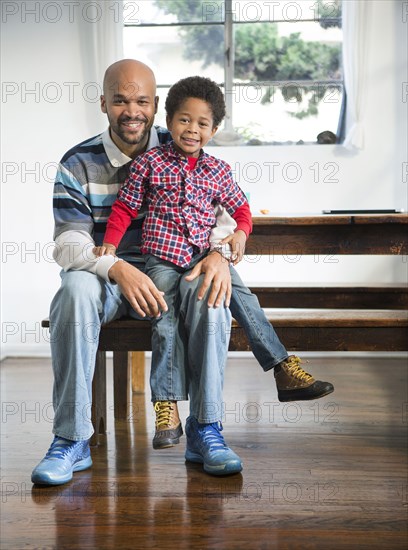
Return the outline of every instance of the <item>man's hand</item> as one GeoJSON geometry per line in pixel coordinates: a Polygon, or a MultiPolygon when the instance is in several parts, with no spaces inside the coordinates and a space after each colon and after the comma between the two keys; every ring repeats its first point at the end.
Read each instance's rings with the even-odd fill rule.
{"type": "Polygon", "coordinates": [[[239,263],[242,259],[244,254],[246,241],[247,239],[245,232],[241,230],[237,230],[232,234],[224,238],[219,244],[225,244],[229,243],[231,250],[231,259],[234,266],[239,263]]]}
{"type": "Polygon", "coordinates": [[[142,316],[160,317],[161,313],[167,311],[167,305],[163,297],[164,293],[158,290],[151,279],[139,270],[128,263],[124,261],[117,261],[109,270],[109,277],[118,284],[123,294],[137,313],[142,316]]]}
{"type": "Polygon", "coordinates": [[[190,274],[184,278],[188,281],[191,281],[198,277],[201,273],[205,274],[203,282],[198,293],[198,299],[201,301],[211,285],[211,290],[208,299],[208,307],[217,307],[221,306],[225,296],[225,306],[229,307],[231,295],[231,278],[228,261],[217,252],[211,252],[193,268],[190,274]]]}
{"type": "Polygon", "coordinates": [[[113,255],[113,257],[116,253],[116,247],[110,243],[106,243],[104,242],[102,246],[97,246],[93,248],[93,253],[97,256],[99,257],[105,255],[113,255]]]}

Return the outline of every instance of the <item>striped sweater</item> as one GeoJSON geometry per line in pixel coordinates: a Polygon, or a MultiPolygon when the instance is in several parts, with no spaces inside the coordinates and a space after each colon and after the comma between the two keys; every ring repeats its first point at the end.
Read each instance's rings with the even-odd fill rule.
{"type": "MultiPolygon", "coordinates": [[[[55,225],[54,240],[67,231],[78,231],[88,233],[97,245],[101,244],[105,232],[107,220],[118,191],[127,178],[132,160],[118,149],[109,136],[109,129],[103,133],[89,139],[70,149],[63,157],[59,165],[54,186],[53,206],[55,225]]],[[[136,254],[140,254],[141,229],[145,213],[143,209],[138,217],[133,221],[124,238],[118,251],[118,256],[130,260],[136,254]]],[[[147,148],[148,149],[171,140],[170,132],[160,127],[152,127],[147,148]]]]}

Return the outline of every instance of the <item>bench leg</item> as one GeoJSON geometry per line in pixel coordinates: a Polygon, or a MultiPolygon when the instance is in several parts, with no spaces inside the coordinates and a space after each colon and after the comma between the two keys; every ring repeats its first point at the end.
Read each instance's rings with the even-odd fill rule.
{"type": "Polygon", "coordinates": [[[128,414],[129,396],[129,386],[128,363],[128,352],[116,351],[113,354],[113,371],[114,393],[114,418],[117,420],[125,420],[128,414]]]}
{"type": "Polygon", "coordinates": [[[106,353],[102,351],[97,351],[95,369],[92,387],[92,407],[91,411],[92,419],[92,423],[95,430],[90,442],[91,445],[98,445],[99,440],[98,436],[106,433],[107,402],[106,399],[106,353]]]}
{"type": "Polygon", "coordinates": [[[145,352],[130,352],[131,373],[132,387],[132,393],[144,393],[145,389],[145,352]]]}

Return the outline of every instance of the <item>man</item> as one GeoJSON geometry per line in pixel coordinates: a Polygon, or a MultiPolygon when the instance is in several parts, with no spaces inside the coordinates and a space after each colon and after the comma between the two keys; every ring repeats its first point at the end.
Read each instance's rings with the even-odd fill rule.
{"type": "MultiPolygon", "coordinates": [[[[108,115],[109,127],[105,132],[74,147],[62,158],[54,189],[55,257],[62,269],[62,284],[51,305],[50,315],[52,360],[54,375],[53,399],[55,414],[53,431],[55,437],[47,454],[33,471],[32,482],[46,484],[62,484],[70,480],[74,472],[89,468],[92,464],[88,442],[93,432],[89,416],[95,360],[100,325],[127,314],[140,317],[158,317],[168,309],[163,294],[143,272],[143,261],[139,248],[143,215],[133,222],[122,241],[116,256],[96,257],[92,252],[93,246],[101,244],[111,206],[120,187],[125,181],[132,159],[143,152],[172,139],[168,132],[153,125],[157,102],[154,74],[146,65],[134,60],[122,60],[110,66],[105,73],[101,110],[108,115]]],[[[215,251],[202,260],[192,271],[188,285],[182,285],[183,301],[188,300],[189,317],[204,316],[200,326],[228,326],[231,317],[227,307],[220,307],[225,302],[247,333],[256,356],[265,371],[274,368],[280,400],[319,398],[333,391],[332,384],[316,381],[301,369],[297,358],[290,358],[262,313],[256,298],[243,285],[235,271],[231,269],[234,291],[231,300],[231,279],[229,264],[215,251]],[[257,315],[249,315],[256,307],[257,315]]],[[[214,436],[202,438],[203,465],[214,459],[220,473],[233,473],[242,467],[239,458],[227,447],[218,432],[217,452],[210,446],[214,436]]],[[[156,427],[156,435],[175,440],[180,432],[180,421],[171,406],[171,393],[176,400],[187,399],[186,388],[173,386],[169,391],[169,412],[166,423],[156,427]]],[[[223,377],[218,365],[224,366],[229,339],[219,331],[208,331],[212,334],[205,340],[214,357],[214,371],[210,373],[220,385],[223,377]]],[[[202,353],[202,332],[197,332],[194,346],[202,353]]],[[[183,342],[175,341],[180,361],[184,362],[183,342]]]]}

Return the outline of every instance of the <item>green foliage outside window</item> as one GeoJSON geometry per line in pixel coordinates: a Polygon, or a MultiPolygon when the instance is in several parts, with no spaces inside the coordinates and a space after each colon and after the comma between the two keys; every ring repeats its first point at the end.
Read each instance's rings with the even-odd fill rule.
{"type": "MultiPolygon", "coordinates": [[[[311,90],[307,87],[296,85],[296,81],[306,80],[312,83],[324,80],[333,80],[340,79],[340,62],[341,46],[302,40],[300,32],[292,33],[288,36],[279,36],[278,24],[269,22],[258,23],[235,24],[235,77],[245,82],[262,83],[266,81],[294,81],[293,85],[286,85],[282,95],[286,101],[302,102],[302,95],[311,90]]],[[[180,37],[183,42],[185,59],[202,61],[203,69],[214,63],[223,67],[224,61],[224,34],[223,23],[219,25],[197,26],[180,26],[180,37]]],[[[180,23],[189,21],[212,22],[220,22],[223,5],[223,1],[211,2],[212,12],[207,11],[205,0],[155,0],[155,4],[165,13],[175,15],[180,23]]],[[[318,16],[321,27],[326,28],[340,25],[339,20],[341,5],[338,0],[327,2],[320,0],[315,4],[318,13],[311,13],[312,18],[318,16]]],[[[325,86],[315,86],[309,96],[307,109],[290,114],[298,118],[304,118],[318,113],[318,104],[324,96],[327,90],[325,86]]],[[[266,85],[266,90],[262,98],[262,103],[266,104],[271,101],[275,92],[275,87],[266,85]]]]}

